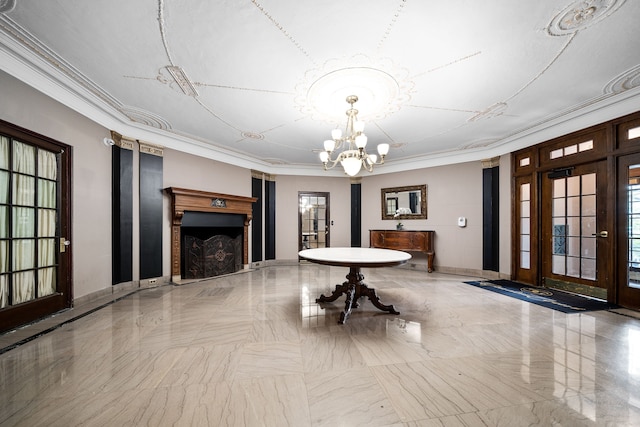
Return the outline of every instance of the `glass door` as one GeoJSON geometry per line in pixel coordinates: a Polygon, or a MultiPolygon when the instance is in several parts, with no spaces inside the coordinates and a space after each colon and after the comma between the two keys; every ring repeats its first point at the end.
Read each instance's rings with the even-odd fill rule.
{"type": "Polygon", "coordinates": [[[542,177],[542,267],[543,279],[546,286],[558,288],[607,300],[608,278],[613,277],[609,261],[609,243],[612,237],[606,228],[607,224],[605,162],[595,162],[590,164],[552,171],[542,177]]]}
{"type": "Polygon", "coordinates": [[[329,193],[311,192],[300,192],[299,197],[299,250],[317,248],[329,247],[329,199],[329,193]]]}
{"type": "Polygon", "coordinates": [[[619,162],[618,203],[619,210],[618,223],[618,265],[617,304],[628,308],[640,309],[640,153],[621,157],[619,162]]]}
{"type": "MultiPolygon", "coordinates": [[[[0,134],[0,332],[38,319],[71,306],[70,264],[68,254],[68,182],[66,178],[69,165],[69,151],[46,142],[27,137],[23,138],[13,137],[11,130],[6,134],[0,134]]],[[[14,135],[21,136],[19,129],[14,135]]]]}

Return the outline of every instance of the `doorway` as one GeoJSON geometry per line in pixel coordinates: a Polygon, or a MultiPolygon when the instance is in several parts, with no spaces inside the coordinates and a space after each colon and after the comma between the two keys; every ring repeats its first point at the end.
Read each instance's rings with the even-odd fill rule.
{"type": "Polygon", "coordinates": [[[610,236],[606,226],[608,222],[606,204],[607,199],[606,172],[606,161],[601,161],[578,166],[554,170],[542,175],[542,248],[542,277],[545,285],[607,300],[607,289],[609,278],[613,277],[613,268],[608,262],[610,236]]]}
{"type": "Polygon", "coordinates": [[[329,225],[330,221],[329,208],[329,193],[323,192],[299,192],[298,232],[298,244],[299,250],[329,247],[330,243],[329,225]]]}
{"type": "Polygon", "coordinates": [[[618,196],[618,234],[619,238],[618,243],[618,270],[617,293],[619,304],[627,308],[640,309],[640,153],[619,157],[618,196]]]}
{"type": "Polygon", "coordinates": [[[0,332],[31,322],[69,307],[72,303],[70,257],[70,175],[71,148],[65,145],[4,122],[0,122],[0,332]]]}

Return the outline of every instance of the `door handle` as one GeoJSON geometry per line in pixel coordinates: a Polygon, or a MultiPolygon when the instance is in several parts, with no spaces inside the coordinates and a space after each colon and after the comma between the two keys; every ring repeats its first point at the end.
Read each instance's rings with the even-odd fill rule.
{"type": "Polygon", "coordinates": [[[61,237],[60,240],[60,252],[62,253],[66,252],[66,247],[70,245],[71,242],[67,240],[63,237],[61,237]]]}
{"type": "Polygon", "coordinates": [[[602,231],[598,233],[593,233],[592,236],[600,237],[604,238],[608,237],[608,231],[602,231]]]}

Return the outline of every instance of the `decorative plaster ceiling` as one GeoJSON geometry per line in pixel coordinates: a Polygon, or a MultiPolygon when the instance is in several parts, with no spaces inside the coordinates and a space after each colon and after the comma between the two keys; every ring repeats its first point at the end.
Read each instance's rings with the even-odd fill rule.
{"type": "Polygon", "coordinates": [[[640,110],[640,1],[628,0],[548,0],[530,1],[496,0],[481,3],[471,0],[426,1],[410,0],[295,1],[291,0],[234,1],[0,0],[0,68],[101,124],[124,135],[163,146],[275,174],[323,174],[317,153],[333,127],[345,127],[346,95],[358,95],[357,108],[372,146],[385,142],[392,145],[385,166],[376,168],[374,174],[490,158],[607,120],[640,110]]]}

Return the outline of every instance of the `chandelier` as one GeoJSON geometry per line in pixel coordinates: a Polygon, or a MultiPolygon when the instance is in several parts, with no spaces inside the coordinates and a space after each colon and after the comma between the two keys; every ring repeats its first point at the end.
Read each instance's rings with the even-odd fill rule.
{"type": "Polygon", "coordinates": [[[346,174],[350,176],[355,176],[362,168],[372,173],[374,165],[380,165],[384,163],[384,159],[389,150],[389,144],[385,143],[377,145],[377,150],[380,157],[380,162],[377,154],[368,154],[365,149],[367,142],[367,136],[363,133],[364,129],[364,123],[357,118],[358,110],[353,108],[354,103],[358,101],[357,95],[351,95],[346,98],[346,102],[350,104],[350,108],[345,112],[348,118],[346,128],[346,133],[343,137],[341,130],[337,128],[331,131],[332,139],[324,140],[324,150],[319,155],[325,170],[332,169],[340,162],[346,174]],[[336,150],[344,149],[333,160],[332,155],[336,150]]]}

